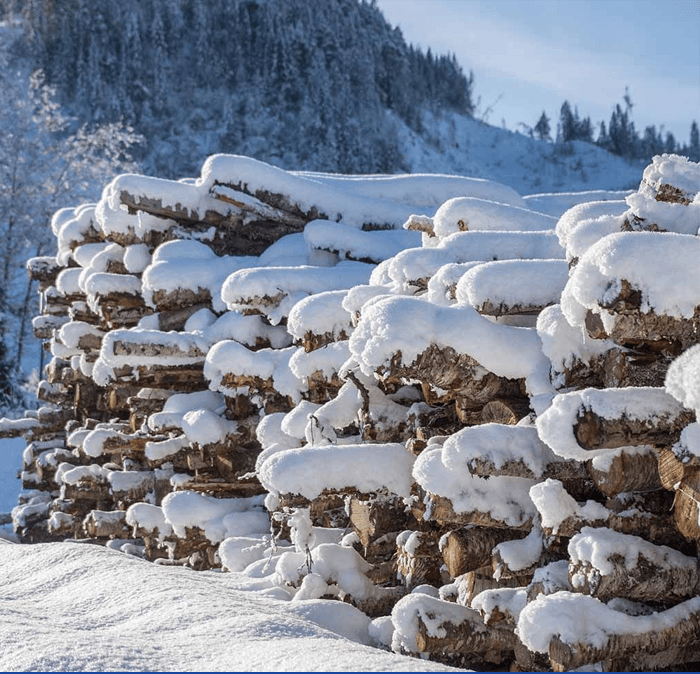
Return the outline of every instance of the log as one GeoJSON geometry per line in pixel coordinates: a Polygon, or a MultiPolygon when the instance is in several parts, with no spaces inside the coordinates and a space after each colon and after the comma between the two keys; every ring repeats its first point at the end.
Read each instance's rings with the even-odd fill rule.
{"type": "Polygon", "coordinates": [[[492,400],[485,405],[481,411],[481,419],[482,423],[497,423],[511,425],[515,425],[530,412],[530,404],[521,398],[516,398],[509,400],[492,400]]]}
{"type": "Polygon", "coordinates": [[[522,524],[514,526],[495,518],[489,513],[476,510],[456,513],[450,499],[438,495],[430,494],[430,503],[424,518],[434,521],[441,526],[453,528],[469,525],[491,528],[529,532],[533,524],[531,517],[526,518],[522,524]]]}
{"type": "Polygon", "coordinates": [[[57,274],[65,268],[59,264],[56,256],[40,256],[31,258],[26,263],[26,267],[29,277],[32,281],[36,281],[45,288],[51,286],[55,285],[57,274]]]}
{"type": "Polygon", "coordinates": [[[170,291],[159,289],[154,291],[152,295],[152,301],[160,315],[165,318],[158,318],[167,324],[171,324],[175,327],[164,327],[161,323],[160,329],[166,331],[172,329],[183,329],[176,327],[181,324],[183,328],[186,321],[194,312],[202,308],[212,308],[212,298],[209,288],[198,288],[194,289],[188,288],[177,288],[170,291]]]}
{"type": "Polygon", "coordinates": [[[102,328],[109,330],[135,327],[143,317],[152,314],[153,310],[140,304],[133,306],[129,304],[120,304],[117,297],[113,295],[109,304],[101,304],[99,307],[99,313],[103,320],[102,328]]]}
{"type": "Polygon", "coordinates": [[[405,586],[410,588],[425,584],[433,585],[437,587],[443,584],[442,574],[440,568],[443,564],[439,549],[439,533],[433,531],[427,532],[405,531],[397,537],[396,542],[397,557],[396,562],[397,575],[405,586]]]}
{"type": "MultiPolygon", "coordinates": [[[[279,510],[287,508],[310,508],[310,517],[314,526],[338,528],[344,528],[349,525],[349,518],[345,510],[345,498],[346,494],[333,491],[324,490],[321,495],[311,501],[299,494],[281,494],[279,510]]],[[[365,499],[369,499],[371,495],[363,495],[365,499]]]]}
{"type": "MultiPolygon", "coordinates": [[[[567,671],[598,662],[611,661],[626,665],[623,670],[628,670],[629,664],[643,664],[638,659],[640,655],[644,658],[654,655],[667,653],[666,658],[662,657],[656,662],[664,662],[669,657],[673,657],[672,665],[680,662],[697,660],[700,655],[700,611],[690,608],[687,615],[683,615],[682,619],[672,620],[670,625],[661,623],[657,629],[639,634],[611,634],[603,646],[594,647],[585,642],[569,644],[556,635],[549,644],[549,655],[554,671],[567,671]]],[[[661,618],[666,613],[670,613],[674,608],[659,614],[661,618]]],[[[695,607],[697,602],[689,600],[695,607]]]]}
{"type": "Polygon", "coordinates": [[[486,477],[501,476],[545,479],[550,478],[564,481],[569,480],[584,480],[590,476],[585,466],[580,461],[563,459],[551,462],[546,464],[541,474],[537,474],[522,460],[509,460],[497,467],[491,459],[482,457],[474,457],[469,461],[467,468],[471,474],[486,477]]]}
{"type": "Polygon", "coordinates": [[[349,338],[345,331],[341,329],[338,333],[329,332],[318,334],[308,330],[304,335],[302,340],[296,340],[295,345],[303,346],[306,352],[308,353],[321,348],[329,344],[346,340],[349,338]]]}
{"type": "Polygon", "coordinates": [[[675,527],[672,516],[662,515],[637,510],[624,514],[611,513],[607,518],[598,520],[585,520],[576,516],[569,517],[561,522],[554,533],[551,528],[543,527],[544,534],[566,537],[572,537],[585,526],[598,527],[608,527],[615,531],[644,538],[658,545],[679,546],[679,528],[675,527]]]}
{"type": "Polygon", "coordinates": [[[506,529],[493,529],[477,527],[467,527],[451,531],[444,535],[440,542],[440,547],[446,568],[452,578],[456,578],[465,573],[487,566],[490,562],[493,548],[501,542],[515,538],[522,538],[524,532],[512,532],[506,529]]]}
{"type": "Polygon", "coordinates": [[[113,499],[108,483],[99,483],[91,481],[82,481],[76,484],[63,484],[61,488],[61,498],[72,501],[76,504],[76,511],[69,514],[78,514],[81,503],[88,506],[87,510],[96,509],[104,509],[94,504],[111,503],[113,499]]]}
{"type": "Polygon", "coordinates": [[[700,307],[696,307],[693,316],[689,318],[679,318],[663,314],[656,314],[653,310],[647,311],[642,310],[643,293],[628,281],[622,279],[619,294],[604,303],[600,302],[599,306],[615,316],[614,326],[609,333],[604,329],[602,321],[598,315],[589,311],[585,323],[589,336],[595,339],[604,339],[609,338],[622,347],[643,350],[673,358],[699,341],[700,315],[700,307]]]}
{"type": "Polygon", "coordinates": [[[663,488],[670,491],[675,491],[678,485],[687,474],[692,481],[690,476],[700,471],[700,458],[693,455],[681,458],[672,449],[662,448],[657,451],[658,472],[660,481],[663,488]]]}
{"type": "Polygon", "coordinates": [[[592,386],[614,388],[634,386],[641,387],[646,386],[663,387],[667,370],[673,359],[668,353],[655,351],[659,346],[636,344],[628,342],[625,349],[612,348],[602,356],[592,359],[590,367],[598,372],[598,382],[592,381],[590,383],[574,379],[567,381],[567,385],[582,388],[592,386]]]}
{"type": "Polygon", "coordinates": [[[114,398],[114,404],[110,403],[112,407],[128,408],[128,398],[133,396],[136,391],[135,383],[138,383],[138,388],[150,388],[172,390],[180,392],[189,392],[206,389],[208,383],[203,374],[203,361],[199,363],[182,365],[154,365],[119,368],[114,370],[116,384],[128,385],[119,399],[114,398]]]}
{"type": "Polygon", "coordinates": [[[432,343],[408,365],[402,363],[402,355],[400,351],[395,353],[387,369],[381,368],[379,372],[387,383],[395,382],[398,386],[405,380],[420,381],[425,400],[429,405],[442,404],[461,398],[465,401],[463,405],[465,409],[478,407],[479,412],[489,402],[497,398],[506,400],[527,397],[523,381],[506,379],[489,372],[484,373],[484,368],[469,355],[459,353],[451,347],[441,347],[432,343]]]}
{"type": "Polygon", "coordinates": [[[526,600],[526,587],[511,587],[509,588],[499,588],[485,592],[475,597],[472,608],[479,611],[485,624],[490,627],[508,628],[512,630],[516,628],[520,610],[524,607],[526,600]]]}
{"type": "Polygon", "coordinates": [[[195,343],[188,344],[186,350],[177,344],[166,343],[168,341],[158,342],[154,337],[154,341],[148,342],[134,341],[130,342],[125,339],[114,340],[112,344],[112,349],[115,356],[158,359],[163,358],[180,358],[190,360],[205,359],[206,355],[195,343]]]}
{"type": "Polygon", "coordinates": [[[493,422],[514,425],[531,412],[528,397],[522,394],[522,380],[510,380],[488,373],[481,380],[473,382],[471,386],[460,391],[455,400],[455,408],[456,416],[463,425],[477,425],[493,422]]]}
{"type": "Polygon", "coordinates": [[[394,606],[406,593],[406,588],[402,586],[396,586],[392,587],[376,587],[375,594],[369,597],[360,599],[347,595],[343,600],[352,604],[361,611],[371,618],[390,615],[394,606]]]}
{"type": "MultiPolygon", "coordinates": [[[[240,191],[242,186],[215,185],[210,192],[213,197],[228,206],[222,206],[221,212],[210,210],[200,212],[184,208],[178,204],[172,205],[164,204],[160,198],[136,197],[123,189],[120,194],[120,200],[132,214],[142,211],[162,218],[174,220],[190,229],[205,231],[212,225],[218,229],[230,230],[240,238],[237,247],[240,254],[259,255],[275,241],[285,235],[302,231],[306,223],[322,216],[314,209],[303,215],[298,208],[296,213],[266,203],[260,197],[273,203],[284,204],[293,209],[282,195],[276,195],[260,190],[253,199],[240,191]]],[[[161,234],[160,239],[181,238],[174,232],[166,238],[161,234]]]]}
{"type": "Polygon", "coordinates": [[[65,315],[55,315],[49,314],[36,317],[32,322],[33,333],[36,339],[41,339],[43,340],[55,338],[55,332],[61,328],[61,326],[68,322],[71,319],[65,315]]]}
{"type": "Polygon", "coordinates": [[[238,375],[231,373],[225,373],[218,388],[224,392],[247,387],[249,391],[243,397],[249,400],[257,393],[262,399],[262,405],[258,405],[258,409],[263,406],[266,414],[270,414],[278,412],[283,412],[287,413],[293,409],[294,404],[291,398],[278,392],[274,386],[274,380],[272,377],[265,379],[256,376],[238,375]]]}
{"type": "Polygon", "coordinates": [[[517,639],[512,630],[486,626],[478,612],[465,607],[461,622],[457,624],[446,622],[442,623],[440,631],[443,636],[432,636],[431,631],[419,615],[419,629],[416,638],[416,643],[419,653],[458,653],[474,655],[488,662],[499,664],[512,655],[517,639]]]}
{"type": "Polygon", "coordinates": [[[106,511],[92,510],[83,521],[83,527],[88,537],[93,538],[124,538],[129,536],[130,528],[126,522],[126,512],[121,510],[113,511],[106,511]]]}
{"type": "Polygon", "coordinates": [[[203,481],[196,479],[182,486],[182,490],[193,491],[221,498],[240,498],[254,496],[260,494],[266,493],[266,491],[259,482],[255,481],[245,482],[236,481],[234,482],[221,479],[214,479],[203,481]]]}
{"type": "Polygon", "coordinates": [[[489,300],[485,300],[480,306],[474,308],[481,314],[496,317],[520,315],[537,316],[548,304],[522,304],[516,303],[512,304],[505,302],[495,303],[489,300]]]}
{"type": "Polygon", "coordinates": [[[628,492],[650,492],[658,490],[662,487],[658,466],[657,452],[651,447],[644,451],[636,451],[644,448],[637,448],[630,450],[623,450],[616,454],[603,469],[596,467],[596,460],[592,461],[588,467],[588,471],[593,481],[601,492],[607,496],[628,492]]]}
{"type": "Polygon", "coordinates": [[[699,520],[700,512],[700,470],[695,469],[686,473],[676,487],[673,509],[673,518],[678,529],[683,536],[690,540],[700,541],[700,524],[699,520]]]}
{"type": "Polygon", "coordinates": [[[669,447],[677,442],[684,427],[695,420],[695,412],[690,410],[681,410],[677,416],[669,417],[662,416],[649,419],[634,419],[627,417],[608,419],[603,418],[588,410],[584,410],[579,416],[574,428],[574,434],[579,444],[585,449],[617,448],[622,447],[645,445],[657,445],[669,447]]]}
{"type": "MultiPolygon", "coordinates": [[[[211,308],[206,302],[194,303],[190,302],[178,302],[174,307],[167,310],[158,309],[159,330],[164,332],[173,331],[183,331],[187,320],[196,312],[204,308],[211,308]]],[[[157,291],[154,294],[154,302],[156,295],[163,291],[157,291]]]]}
{"type": "Polygon", "coordinates": [[[689,557],[674,549],[663,546],[657,546],[637,537],[614,533],[604,529],[584,529],[582,533],[572,538],[569,547],[570,560],[568,570],[569,581],[573,590],[605,601],[618,597],[640,602],[671,602],[685,599],[696,594],[700,586],[700,573],[696,556],[689,557]]]}
{"type": "Polygon", "coordinates": [[[349,519],[360,540],[362,547],[366,550],[374,542],[388,533],[395,531],[408,529],[417,524],[413,518],[405,510],[400,498],[364,500],[351,496],[349,503],[349,519]]]}
{"type": "Polygon", "coordinates": [[[510,577],[504,577],[497,580],[494,578],[490,564],[475,570],[465,573],[457,579],[458,587],[458,596],[457,603],[463,606],[471,606],[474,598],[484,591],[489,590],[508,588],[521,588],[527,585],[531,579],[531,574],[518,575],[514,575],[510,577]]]}

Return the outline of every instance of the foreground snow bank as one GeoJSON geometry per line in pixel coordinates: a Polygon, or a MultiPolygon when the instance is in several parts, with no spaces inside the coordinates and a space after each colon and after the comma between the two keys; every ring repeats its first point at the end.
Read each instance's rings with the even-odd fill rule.
{"type": "Polygon", "coordinates": [[[90,545],[63,543],[23,546],[0,541],[3,575],[0,591],[0,667],[4,671],[440,671],[456,671],[442,665],[395,655],[370,647],[369,619],[354,607],[338,601],[312,600],[301,603],[280,601],[237,574],[197,573],[181,568],[156,566],[128,556],[90,545]]]}

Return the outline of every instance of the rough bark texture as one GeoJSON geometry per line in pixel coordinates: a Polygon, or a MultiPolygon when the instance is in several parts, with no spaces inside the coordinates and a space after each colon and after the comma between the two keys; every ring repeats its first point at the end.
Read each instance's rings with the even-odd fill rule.
{"type": "Polygon", "coordinates": [[[593,464],[588,467],[589,474],[600,491],[607,496],[628,492],[649,492],[659,490],[662,486],[659,475],[657,453],[651,449],[645,453],[622,451],[610,461],[610,463],[604,470],[595,468],[593,464]]]}
{"type": "Polygon", "coordinates": [[[502,530],[476,527],[467,527],[449,532],[443,537],[441,550],[443,559],[448,572],[454,578],[471,571],[487,566],[490,562],[493,548],[501,542],[522,536],[522,532],[512,532],[506,529],[502,530]]]}
{"type": "Polygon", "coordinates": [[[579,417],[574,429],[576,439],[584,449],[614,448],[630,446],[649,445],[658,445],[664,447],[669,447],[677,441],[683,428],[695,420],[695,413],[690,410],[683,410],[675,417],[658,417],[654,419],[632,419],[625,417],[618,419],[605,419],[589,411],[584,411],[579,417]]]}
{"type": "Polygon", "coordinates": [[[674,661],[668,664],[675,664],[679,656],[684,658],[689,656],[696,660],[696,648],[692,649],[690,653],[686,650],[689,644],[696,644],[700,639],[700,617],[698,612],[691,612],[688,618],[654,632],[642,634],[611,635],[602,647],[593,647],[585,642],[574,644],[566,644],[558,637],[554,637],[550,643],[549,654],[553,669],[557,671],[566,671],[589,664],[605,661],[617,661],[633,663],[640,652],[645,657],[666,652],[673,652],[674,661]]]}
{"type": "Polygon", "coordinates": [[[686,567],[676,567],[662,566],[640,555],[634,567],[627,568],[624,557],[620,555],[613,555],[608,561],[613,567],[612,572],[603,574],[589,559],[569,563],[569,578],[575,591],[593,596],[605,602],[615,597],[620,597],[641,602],[671,602],[686,599],[698,593],[700,577],[697,565],[686,567]]]}

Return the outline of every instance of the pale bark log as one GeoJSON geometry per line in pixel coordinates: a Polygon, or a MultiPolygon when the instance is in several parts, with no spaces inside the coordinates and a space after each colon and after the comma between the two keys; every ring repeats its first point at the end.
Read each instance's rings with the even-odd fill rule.
{"type": "Polygon", "coordinates": [[[593,481],[603,494],[609,496],[626,492],[650,492],[658,490],[662,487],[658,468],[657,453],[651,449],[645,453],[622,451],[612,459],[608,467],[604,470],[596,469],[593,464],[588,467],[588,471],[593,481]]]}
{"type": "Polygon", "coordinates": [[[443,623],[444,636],[431,636],[423,621],[419,618],[419,630],[416,636],[416,642],[419,652],[426,653],[454,653],[473,654],[487,661],[498,663],[507,657],[509,652],[513,652],[517,639],[512,630],[489,627],[485,625],[479,613],[465,607],[462,620],[459,624],[443,623]]]}
{"type": "MultiPolygon", "coordinates": [[[[362,547],[366,549],[376,540],[391,532],[398,530],[404,530],[409,528],[409,521],[414,519],[405,512],[405,508],[398,498],[393,498],[386,500],[362,500],[351,496],[349,506],[349,519],[360,540],[362,547]]],[[[416,525],[415,520],[410,523],[416,525]]]]}
{"type": "Polygon", "coordinates": [[[568,671],[584,665],[613,660],[631,665],[636,669],[636,660],[640,654],[645,657],[678,649],[673,658],[697,657],[697,647],[684,652],[690,643],[696,646],[700,636],[700,613],[692,610],[688,617],[669,626],[661,627],[658,631],[636,634],[611,635],[603,646],[594,647],[585,642],[574,644],[564,643],[560,638],[555,636],[550,643],[549,654],[554,671],[568,671]]]}
{"type": "Polygon", "coordinates": [[[116,538],[129,537],[130,529],[126,522],[126,511],[91,511],[86,517],[82,524],[89,538],[116,538]]]}
{"type": "Polygon", "coordinates": [[[430,514],[429,518],[442,526],[455,527],[470,525],[528,532],[532,527],[532,519],[530,518],[518,526],[512,526],[501,520],[495,519],[491,514],[476,510],[456,513],[451,502],[448,498],[430,494],[431,504],[429,508],[430,514]]]}
{"type": "Polygon", "coordinates": [[[625,417],[618,419],[605,419],[587,410],[580,415],[574,428],[574,433],[579,444],[585,449],[615,448],[627,446],[652,445],[657,445],[669,447],[677,441],[683,428],[695,420],[695,413],[690,410],[682,410],[677,416],[669,418],[664,417],[649,419],[633,419],[625,417]]]}
{"type": "Polygon", "coordinates": [[[507,529],[494,529],[475,527],[468,527],[448,532],[442,540],[442,558],[452,579],[463,574],[486,566],[490,563],[493,548],[501,542],[522,537],[524,532],[514,532],[507,529]]]}

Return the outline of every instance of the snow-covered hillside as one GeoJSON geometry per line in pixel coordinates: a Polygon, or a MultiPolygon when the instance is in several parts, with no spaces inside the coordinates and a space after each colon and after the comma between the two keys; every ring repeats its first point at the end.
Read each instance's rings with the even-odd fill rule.
{"type": "Polygon", "coordinates": [[[593,144],[577,141],[564,144],[556,144],[535,139],[522,134],[486,124],[466,116],[450,112],[439,115],[426,114],[423,134],[419,135],[398,121],[400,143],[407,162],[414,173],[446,173],[485,178],[506,184],[524,195],[536,193],[595,190],[623,190],[635,188],[645,163],[631,163],[593,144]]]}

